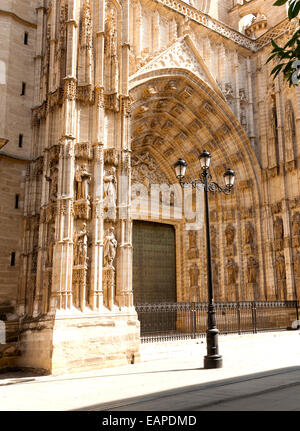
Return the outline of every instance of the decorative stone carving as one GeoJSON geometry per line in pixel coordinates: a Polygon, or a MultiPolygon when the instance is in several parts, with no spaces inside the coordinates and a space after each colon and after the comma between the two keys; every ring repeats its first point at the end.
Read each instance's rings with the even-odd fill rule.
{"type": "Polygon", "coordinates": [[[188,233],[189,245],[188,254],[188,258],[190,259],[197,258],[199,257],[199,253],[197,241],[197,231],[193,230],[190,230],[188,233]]]}
{"type": "MultiPolygon", "coordinates": [[[[217,260],[216,259],[212,259],[212,274],[213,286],[217,288],[219,287],[219,264],[217,260]]],[[[219,298],[221,292],[220,292],[217,290],[216,294],[217,292],[216,299],[218,295],[219,298]]]]}
{"type": "Polygon", "coordinates": [[[254,239],[255,231],[252,223],[251,222],[247,222],[247,223],[245,226],[244,242],[245,246],[245,252],[249,254],[250,253],[252,252],[253,253],[255,249],[254,239]]]}
{"type": "Polygon", "coordinates": [[[275,250],[282,250],[283,248],[283,239],[284,233],[283,226],[283,222],[281,217],[276,217],[276,218],[274,222],[274,246],[275,250]]]}
{"type": "Polygon", "coordinates": [[[244,88],[240,88],[239,91],[240,102],[248,102],[246,92],[244,88]]]}
{"type": "Polygon", "coordinates": [[[76,99],[77,91],[77,84],[75,79],[73,78],[65,78],[64,93],[64,95],[65,99],[70,100],[72,100],[71,101],[76,99]]]}
{"type": "MultiPolygon", "coordinates": [[[[81,27],[80,38],[80,47],[87,50],[91,50],[92,46],[92,22],[91,15],[90,0],[85,0],[82,11],[81,27]]],[[[91,58],[90,60],[89,65],[91,64],[91,58]]]]}
{"type": "Polygon", "coordinates": [[[297,253],[295,253],[294,264],[294,269],[296,278],[300,279],[300,251],[297,251],[297,253]]]}
{"type": "Polygon", "coordinates": [[[87,249],[88,233],[86,229],[86,223],[83,223],[82,226],[81,230],[77,233],[75,234],[74,245],[74,266],[86,266],[88,258],[87,253],[87,249]]]}
{"type": "Polygon", "coordinates": [[[116,208],[117,204],[117,185],[116,168],[113,166],[109,166],[105,168],[103,179],[104,185],[104,212],[105,218],[108,218],[112,220],[116,220],[117,212],[116,208]]]}
{"type": "Polygon", "coordinates": [[[197,264],[195,263],[190,267],[189,271],[190,289],[194,289],[199,287],[199,276],[200,272],[197,264]]]}
{"type": "Polygon", "coordinates": [[[118,161],[118,153],[115,149],[111,148],[105,150],[105,164],[107,165],[111,165],[115,167],[117,167],[119,162],[118,161]]]}
{"type": "Polygon", "coordinates": [[[292,221],[292,242],[294,247],[299,247],[300,245],[300,212],[296,212],[293,216],[292,221]]]}
{"type": "Polygon", "coordinates": [[[285,259],[283,254],[279,254],[276,258],[275,264],[276,266],[277,289],[277,299],[280,300],[285,300],[286,298],[286,276],[285,259]]]}
{"type": "Polygon", "coordinates": [[[280,254],[279,254],[276,259],[276,268],[277,280],[285,280],[286,278],[285,261],[284,255],[280,254]]]}
{"type": "Polygon", "coordinates": [[[92,158],[91,154],[91,150],[90,145],[88,142],[84,142],[82,143],[76,143],[75,148],[75,157],[79,159],[88,160],[92,158]]]}
{"type": "Polygon", "coordinates": [[[232,224],[228,224],[225,230],[226,245],[226,249],[225,249],[227,257],[228,256],[234,256],[236,253],[236,247],[234,243],[235,235],[235,231],[236,231],[233,225],[232,224]]]}
{"type": "Polygon", "coordinates": [[[213,224],[210,228],[211,246],[211,253],[212,257],[216,257],[217,255],[217,230],[215,226],[213,224]]]}
{"type": "Polygon", "coordinates": [[[119,79],[119,68],[117,43],[117,18],[115,9],[112,6],[107,12],[107,16],[105,24],[105,44],[104,48],[106,65],[106,91],[111,94],[118,93],[119,79]]]}
{"type": "Polygon", "coordinates": [[[234,94],[232,84],[230,83],[225,83],[225,86],[224,95],[227,101],[228,101],[234,98],[234,94]]]}
{"type": "Polygon", "coordinates": [[[280,200],[279,202],[277,202],[271,205],[271,210],[272,214],[276,214],[281,212],[282,210],[282,204],[280,200]]]}
{"type": "Polygon", "coordinates": [[[90,217],[91,209],[89,201],[85,201],[79,200],[81,201],[75,201],[74,204],[74,215],[75,219],[81,219],[88,220],[90,217]]]}
{"type": "Polygon", "coordinates": [[[247,113],[246,108],[245,106],[241,106],[240,113],[240,122],[244,129],[247,131],[247,113]]]}
{"type": "Polygon", "coordinates": [[[80,165],[76,170],[75,175],[75,179],[77,184],[76,191],[76,199],[79,200],[88,200],[90,199],[89,192],[89,182],[91,178],[91,174],[87,171],[87,169],[86,165],[80,165]]]}
{"type": "Polygon", "coordinates": [[[46,180],[49,181],[50,185],[49,190],[49,199],[51,202],[55,202],[57,198],[58,188],[58,170],[55,166],[50,168],[50,176],[46,176],[46,180]]]}
{"type": "Polygon", "coordinates": [[[55,238],[55,230],[54,226],[49,226],[49,231],[47,241],[47,250],[46,263],[46,267],[50,267],[52,266],[53,258],[53,250],[55,238]]]}
{"type": "Polygon", "coordinates": [[[259,276],[258,278],[259,272],[259,264],[256,258],[252,256],[250,256],[248,260],[247,267],[247,282],[253,284],[257,284],[259,281],[259,276]]]}
{"type": "Polygon", "coordinates": [[[227,296],[229,301],[233,301],[237,300],[237,293],[236,295],[237,289],[237,285],[236,287],[239,270],[238,266],[233,258],[229,258],[226,265],[227,279],[227,296]]]}
{"type": "Polygon", "coordinates": [[[177,81],[175,80],[172,80],[168,81],[168,82],[166,86],[166,90],[177,90],[177,81]]]}
{"type": "Polygon", "coordinates": [[[160,170],[155,161],[148,151],[147,153],[133,154],[131,162],[132,170],[132,183],[137,183],[145,185],[148,190],[149,190],[151,184],[169,184],[168,180],[164,173],[160,170]]]}
{"type": "Polygon", "coordinates": [[[233,258],[229,258],[227,262],[226,268],[227,272],[227,285],[236,284],[239,270],[238,266],[233,258]]]}
{"type": "Polygon", "coordinates": [[[94,103],[95,98],[95,94],[91,84],[87,84],[89,85],[79,86],[77,87],[77,91],[76,96],[77,94],[77,99],[85,104],[91,103],[90,104],[94,103]]]}
{"type": "Polygon", "coordinates": [[[104,264],[104,268],[114,268],[114,260],[116,255],[117,245],[117,241],[114,234],[114,227],[110,227],[106,233],[105,236],[104,241],[103,254],[104,264]]]}
{"type": "Polygon", "coordinates": [[[146,98],[152,97],[156,95],[157,93],[157,89],[155,87],[149,86],[145,88],[143,92],[143,96],[146,98]]]}

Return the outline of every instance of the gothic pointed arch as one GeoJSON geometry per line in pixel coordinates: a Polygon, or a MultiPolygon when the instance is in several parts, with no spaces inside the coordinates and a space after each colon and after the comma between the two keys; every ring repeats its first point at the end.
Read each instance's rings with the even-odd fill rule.
{"type": "MultiPolygon", "coordinates": [[[[259,164],[254,151],[244,130],[222,96],[206,76],[206,81],[186,64],[182,63],[182,67],[168,67],[166,63],[155,69],[155,64],[159,65],[159,60],[131,77],[130,84],[131,112],[131,146],[133,157],[149,154],[171,184],[177,183],[173,167],[179,156],[188,162],[187,180],[195,178],[200,174],[199,155],[204,148],[213,155],[211,171],[214,179],[222,184],[222,176],[226,168],[230,166],[237,172],[236,192],[231,196],[211,195],[211,216],[212,228],[215,233],[216,251],[213,264],[215,283],[218,287],[217,297],[221,300],[242,300],[260,298],[265,299],[264,275],[262,271],[254,281],[252,272],[247,269],[248,262],[256,256],[255,267],[264,268],[263,245],[261,245],[262,227],[260,210],[261,200],[259,183],[260,179],[259,164]],[[254,232],[252,236],[254,242],[248,246],[246,253],[242,253],[244,238],[250,224],[254,232]],[[234,241],[229,247],[224,248],[227,226],[232,226],[235,231],[234,241]]],[[[195,262],[187,254],[180,256],[181,264],[189,269],[195,262]]],[[[198,245],[205,256],[203,234],[200,238],[198,245]]],[[[205,265],[200,270],[203,284],[205,276],[205,265]]],[[[187,272],[183,277],[183,284],[189,285],[187,272]]],[[[204,289],[200,297],[205,300],[204,289]]],[[[187,235],[183,226],[183,235],[187,235]]]]}

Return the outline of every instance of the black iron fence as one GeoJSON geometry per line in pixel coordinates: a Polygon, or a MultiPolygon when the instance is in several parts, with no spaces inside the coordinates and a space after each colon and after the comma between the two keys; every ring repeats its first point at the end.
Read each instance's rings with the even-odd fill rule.
{"type": "MultiPolygon", "coordinates": [[[[207,303],[193,303],[140,303],[135,305],[141,325],[141,338],[142,342],[164,341],[171,340],[196,338],[205,336],[207,327],[207,303]]],[[[259,331],[263,331],[282,330],[292,328],[298,320],[298,306],[297,301],[249,301],[250,302],[215,303],[217,327],[221,334],[240,333],[255,333],[259,331]]]]}

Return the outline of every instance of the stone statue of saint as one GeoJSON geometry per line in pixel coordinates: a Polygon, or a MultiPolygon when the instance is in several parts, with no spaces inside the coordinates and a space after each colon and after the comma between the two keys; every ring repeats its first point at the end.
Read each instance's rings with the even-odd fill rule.
{"type": "Polygon", "coordinates": [[[257,283],[258,281],[258,273],[259,265],[255,257],[251,256],[248,261],[247,270],[247,279],[248,283],[257,283]]]}
{"type": "Polygon", "coordinates": [[[285,280],[286,278],[285,264],[285,260],[284,256],[280,254],[277,258],[276,261],[276,269],[277,279],[280,280],[285,280]]]}
{"type": "Polygon", "coordinates": [[[79,233],[75,234],[75,246],[74,261],[74,265],[85,265],[88,258],[87,255],[87,240],[88,236],[87,235],[88,233],[86,229],[86,223],[84,223],[83,222],[81,231],[79,233]]]}
{"type": "Polygon", "coordinates": [[[226,265],[227,271],[227,281],[229,285],[231,284],[235,284],[237,279],[238,271],[238,267],[236,263],[233,259],[228,259],[227,266],[226,265]]]}
{"type": "Polygon", "coordinates": [[[292,235],[295,236],[299,236],[300,234],[300,213],[298,212],[296,212],[293,217],[292,224],[292,235]]]}
{"type": "Polygon", "coordinates": [[[49,232],[47,248],[47,259],[46,264],[48,267],[52,265],[53,253],[53,249],[55,237],[55,229],[52,225],[49,232]]]}
{"type": "Polygon", "coordinates": [[[278,239],[282,239],[283,237],[283,222],[281,217],[277,217],[274,223],[274,235],[276,240],[278,239]]]}
{"type": "Polygon", "coordinates": [[[107,58],[108,63],[106,64],[110,65],[107,70],[108,70],[108,91],[113,92],[118,92],[118,63],[117,40],[117,28],[116,15],[115,11],[112,7],[108,12],[105,27],[105,54],[107,58]]]}
{"type": "Polygon", "coordinates": [[[58,170],[56,167],[52,167],[50,170],[50,176],[46,176],[46,180],[50,182],[50,184],[49,197],[50,201],[55,202],[57,198],[58,186],[58,170]]]}
{"type": "Polygon", "coordinates": [[[245,233],[245,243],[248,244],[252,245],[254,240],[254,229],[252,223],[248,222],[246,226],[245,233]]]}
{"type": "Polygon", "coordinates": [[[88,192],[88,185],[91,178],[91,175],[87,170],[86,166],[80,166],[76,171],[75,175],[75,179],[77,183],[77,200],[82,200],[80,199],[86,200],[90,199],[88,192]]]}
{"type": "Polygon", "coordinates": [[[300,278],[300,252],[298,251],[295,257],[295,261],[294,265],[295,269],[295,274],[297,278],[300,278]]]}
{"type": "Polygon", "coordinates": [[[114,220],[116,219],[116,208],[117,194],[116,187],[117,183],[116,174],[116,168],[112,166],[112,167],[108,168],[105,172],[103,180],[104,182],[104,208],[106,211],[105,217],[114,220]]]}
{"type": "Polygon", "coordinates": [[[197,264],[195,263],[194,265],[190,267],[189,271],[190,283],[190,288],[193,288],[198,287],[199,280],[199,276],[200,272],[197,264]]]}
{"type": "Polygon", "coordinates": [[[104,260],[104,267],[109,267],[113,268],[113,264],[116,254],[117,245],[117,241],[114,234],[114,227],[110,227],[107,232],[104,239],[104,246],[103,250],[104,260]]]}
{"type": "Polygon", "coordinates": [[[228,225],[225,231],[226,240],[227,246],[229,246],[233,244],[235,235],[235,230],[233,226],[232,225],[228,225]]]}

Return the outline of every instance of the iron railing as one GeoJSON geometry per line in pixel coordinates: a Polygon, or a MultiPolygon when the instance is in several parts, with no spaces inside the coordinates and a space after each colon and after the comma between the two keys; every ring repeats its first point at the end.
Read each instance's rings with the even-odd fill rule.
{"type": "MultiPolygon", "coordinates": [[[[190,302],[176,303],[167,302],[169,303],[140,303],[135,305],[141,327],[141,342],[147,342],[197,338],[205,336],[207,327],[207,303],[190,302]]],[[[240,333],[255,333],[259,331],[267,331],[288,329],[292,327],[293,322],[298,321],[298,305],[297,301],[250,301],[248,302],[215,303],[216,317],[217,327],[221,334],[240,333]]]]}

